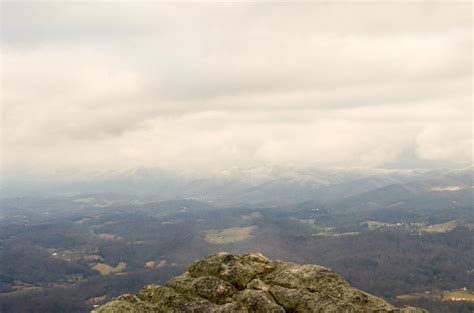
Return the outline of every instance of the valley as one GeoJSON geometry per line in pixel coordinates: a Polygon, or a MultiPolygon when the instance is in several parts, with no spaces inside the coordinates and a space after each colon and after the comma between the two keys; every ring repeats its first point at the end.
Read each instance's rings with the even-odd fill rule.
{"type": "MultiPolygon", "coordinates": [[[[0,227],[0,312],[40,312],[51,311],[86,312],[120,294],[137,292],[143,285],[164,282],[181,272],[195,260],[220,251],[235,253],[260,252],[271,258],[303,263],[319,264],[334,269],[353,285],[398,305],[404,304],[426,308],[432,312],[471,312],[474,308],[472,293],[474,289],[474,221],[471,188],[432,192],[430,179],[400,184],[393,184],[331,200],[318,200],[316,196],[299,201],[268,201],[229,202],[210,197],[205,199],[187,198],[159,200],[151,195],[104,193],[49,197],[18,197],[2,199],[0,227]]],[[[468,184],[465,174],[457,180],[468,184]]],[[[456,178],[449,176],[449,185],[456,178]]],[[[433,184],[440,185],[440,177],[433,184]]],[[[333,188],[340,189],[339,182],[333,188]]],[[[344,182],[347,188],[351,182],[344,182]]]]}

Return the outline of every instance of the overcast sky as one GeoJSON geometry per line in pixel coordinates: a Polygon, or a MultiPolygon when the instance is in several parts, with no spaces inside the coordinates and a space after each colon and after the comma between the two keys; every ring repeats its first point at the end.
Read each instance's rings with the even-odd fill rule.
{"type": "Polygon", "coordinates": [[[188,3],[173,4],[112,2],[2,2],[2,84],[2,165],[4,173],[112,170],[142,166],[187,169],[220,169],[232,166],[251,166],[267,164],[327,167],[375,167],[462,166],[472,164],[472,31],[471,2],[363,3],[310,4],[188,3]]]}

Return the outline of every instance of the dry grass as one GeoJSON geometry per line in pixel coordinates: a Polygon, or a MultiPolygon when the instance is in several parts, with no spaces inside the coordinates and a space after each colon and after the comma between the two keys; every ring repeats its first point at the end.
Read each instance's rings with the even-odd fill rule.
{"type": "Polygon", "coordinates": [[[261,213],[257,211],[251,213],[246,215],[242,215],[242,220],[246,221],[250,220],[259,219],[263,217],[261,213]]]}
{"type": "Polygon", "coordinates": [[[379,228],[392,226],[392,224],[385,223],[376,221],[366,221],[360,224],[366,224],[369,229],[377,229],[379,228]]]}
{"type": "Polygon", "coordinates": [[[413,301],[418,299],[421,297],[418,295],[400,295],[395,297],[397,298],[395,299],[402,301],[413,301]]]}
{"type": "Polygon", "coordinates": [[[474,230],[474,223],[466,222],[462,224],[464,225],[463,226],[469,229],[470,230],[474,230]]]}
{"type": "Polygon", "coordinates": [[[467,188],[466,186],[452,185],[448,186],[438,186],[431,188],[431,191],[434,192],[450,192],[459,191],[467,188]]]}
{"type": "Polygon", "coordinates": [[[300,223],[308,225],[314,226],[316,225],[315,220],[316,219],[300,219],[300,221],[299,219],[300,223]]]}
{"type": "Polygon", "coordinates": [[[336,237],[343,237],[352,236],[356,236],[362,234],[359,232],[345,232],[343,233],[336,233],[331,236],[336,237]]]}
{"type": "Polygon", "coordinates": [[[95,264],[92,268],[93,269],[100,272],[102,276],[103,275],[108,275],[113,273],[117,273],[121,272],[126,269],[127,263],[123,262],[119,262],[117,266],[115,268],[107,264],[103,263],[99,263],[95,264]]]}
{"type": "Polygon", "coordinates": [[[165,260],[160,260],[156,261],[149,261],[145,263],[144,267],[147,268],[155,269],[164,267],[168,265],[168,262],[165,260]]]}
{"type": "Polygon", "coordinates": [[[91,220],[92,220],[92,218],[86,217],[84,218],[83,218],[74,222],[74,223],[78,224],[82,224],[87,222],[91,220]]]}
{"type": "Polygon", "coordinates": [[[96,297],[86,300],[86,302],[88,305],[92,305],[99,304],[107,300],[107,295],[103,295],[103,296],[96,297]]]}
{"type": "Polygon", "coordinates": [[[93,262],[96,261],[103,261],[103,258],[99,255],[87,255],[81,258],[84,259],[84,260],[93,262]]]}
{"type": "Polygon", "coordinates": [[[242,241],[248,239],[252,237],[252,233],[256,230],[256,226],[250,226],[248,227],[234,227],[223,229],[215,229],[207,230],[205,237],[206,241],[212,244],[227,244],[242,241]]]}
{"type": "Polygon", "coordinates": [[[102,275],[106,275],[111,274],[114,270],[114,268],[107,264],[103,263],[98,263],[91,268],[94,270],[99,271],[102,275]]]}
{"type": "Polygon", "coordinates": [[[106,240],[118,240],[122,239],[121,237],[113,234],[104,233],[100,233],[95,235],[101,239],[106,240]]]}
{"type": "Polygon", "coordinates": [[[65,261],[72,262],[82,259],[84,256],[84,252],[79,250],[67,250],[57,251],[53,249],[49,249],[50,254],[51,252],[51,257],[56,259],[60,259],[65,261]]]}
{"type": "Polygon", "coordinates": [[[327,228],[318,228],[319,232],[318,233],[314,233],[313,236],[328,237],[340,237],[355,236],[360,235],[360,232],[348,232],[340,233],[334,232],[334,229],[330,227],[325,227],[327,228]]]}
{"type": "Polygon", "coordinates": [[[423,228],[423,231],[431,233],[442,233],[449,232],[456,228],[457,224],[457,222],[453,220],[445,223],[431,225],[423,228]]]}
{"type": "Polygon", "coordinates": [[[424,293],[419,293],[406,295],[402,295],[396,296],[397,300],[406,301],[413,301],[421,299],[427,299],[447,301],[467,301],[474,302],[474,294],[466,290],[457,290],[455,291],[446,291],[442,292],[436,291],[424,293]]]}
{"type": "Polygon", "coordinates": [[[457,301],[467,301],[474,302],[474,294],[467,291],[461,290],[458,291],[446,292],[443,294],[443,298],[444,300],[457,301]]]}

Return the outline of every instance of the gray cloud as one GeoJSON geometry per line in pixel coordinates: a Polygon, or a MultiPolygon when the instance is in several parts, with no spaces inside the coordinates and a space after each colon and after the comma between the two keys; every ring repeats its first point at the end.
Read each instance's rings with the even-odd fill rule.
{"type": "Polygon", "coordinates": [[[2,4],[2,170],[17,172],[25,169],[43,171],[70,169],[84,170],[147,166],[208,169],[271,163],[307,166],[363,166],[376,167],[413,162],[405,156],[428,162],[472,163],[472,22],[470,3],[332,3],[301,4],[195,3],[118,3],[105,1],[100,3],[84,2],[6,2],[2,4]]]}

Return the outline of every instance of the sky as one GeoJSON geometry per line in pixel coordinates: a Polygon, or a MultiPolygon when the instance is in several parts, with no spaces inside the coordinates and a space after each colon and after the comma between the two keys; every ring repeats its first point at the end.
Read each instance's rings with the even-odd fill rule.
{"type": "Polygon", "coordinates": [[[472,164],[473,142],[472,105],[472,2],[393,2],[237,3],[187,2],[173,3],[112,1],[90,2],[3,1],[1,11],[1,160],[3,175],[23,176],[43,173],[100,171],[140,167],[155,167],[184,170],[214,170],[272,164],[286,166],[333,168],[360,167],[378,168],[395,167],[405,168],[447,166],[460,167],[472,164]]]}

